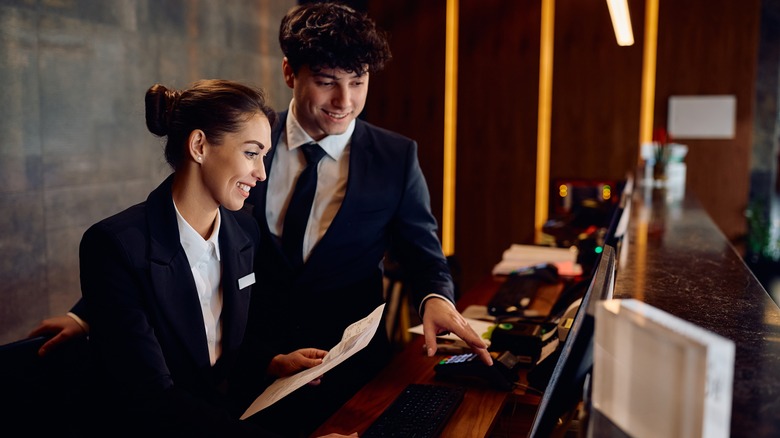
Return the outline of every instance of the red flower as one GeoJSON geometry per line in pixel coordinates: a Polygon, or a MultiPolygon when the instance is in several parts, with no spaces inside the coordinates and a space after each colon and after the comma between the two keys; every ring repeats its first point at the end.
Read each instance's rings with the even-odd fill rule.
{"type": "Polygon", "coordinates": [[[662,127],[657,127],[653,132],[653,136],[652,141],[661,145],[665,145],[671,141],[671,140],[666,129],[662,127]]]}
{"type": "Polygon", "coordinates": [[[669,159],[669,144],[672,140],[664,127],[659,127],[654,130],[653,135],[655,162],[656,166],[660,166],[665,167],[669,159]]]}

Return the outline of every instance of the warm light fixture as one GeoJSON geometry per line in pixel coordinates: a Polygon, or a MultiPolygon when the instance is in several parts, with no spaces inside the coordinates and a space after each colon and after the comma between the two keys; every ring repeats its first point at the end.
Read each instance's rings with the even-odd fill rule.
{"type": "Polygon", "coordinates": [[[537,154],[536,177],[535,222],[535,234],[534,243],[541,244],[544,239],[542,228],[547,219],[549,207],[551,123],[551,115],[553,84],[553,64],[555,0],[542,0],[539,66],[539,91],[537,117],[537,154]]]}
{"type": "Polygon", "coordinates": [[[442,248],[445,256],[451,256],[455,250],[455,189],[456,147],[457,95],[457,88],[458,20],[459,0],[446,0],[445,54],[444,106],[443,189],[442,218],[442,248]]]}
{"type": "Polygon", "coordinates": [[[627,0],[607,0],[607,2],[611,18],[618,45],[623,46],[629,46],[633,45],[634,41],[630,17],[627,0]]]}

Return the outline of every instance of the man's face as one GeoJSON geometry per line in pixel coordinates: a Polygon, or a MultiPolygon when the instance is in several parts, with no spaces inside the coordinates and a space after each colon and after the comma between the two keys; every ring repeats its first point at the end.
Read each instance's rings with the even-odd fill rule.
{"type": "Polygon", "coordinates": [[[296,118],[305,131],[316,141],[320,140],[329,135],[340,134],[344,133],[349,125],[363,110],[368,92],[369,76],[367,72],[360,75],[356,73],[348,73],[341,69],[323,69],[315,73],[307,66],[302,66],[296,76],[285,60],[282,67],[287,85],[293,89],[293,112],[296,118]]]}

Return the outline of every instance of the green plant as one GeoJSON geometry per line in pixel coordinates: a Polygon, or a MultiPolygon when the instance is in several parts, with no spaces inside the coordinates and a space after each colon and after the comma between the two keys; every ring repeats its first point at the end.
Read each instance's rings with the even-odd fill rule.
{"type": "Polygon", "coordinates": [[[750,204],[746,211],[746,215],[748,227],[747,244],[747,258],[754,262],[762,260],[773,261],[775,262],[780,261],[780,237],[773,236],[772,224],[770,220],[766,201],[761,201],[753,200],[750,204]]]}
{"type": "Polygon", "coordinates": [[[654,161],[654,165],[653,170],[655,178],[660,179],[665,178],[666,172],[666,166],[670,157],[670,147],[669,145],[671,140],[669,135],[665,128],[661,127],[655,129],[653,133],[654,161]]]}

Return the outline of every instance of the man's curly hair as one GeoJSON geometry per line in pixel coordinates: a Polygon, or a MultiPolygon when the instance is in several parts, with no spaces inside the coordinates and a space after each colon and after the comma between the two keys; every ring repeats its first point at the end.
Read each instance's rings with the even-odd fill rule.
{"type": "Polygon", "coordinates": [[[392,57],[385,33],[375,27],[375,23],[364,14],[344,5],[336,3],[309,3],[293,7],[282,20],[279,33],[279,40],[282,51],[294,73],[298,73],[299,69],[306,64],[315,73],[324,68],[342,69],[347,72],[361,75],[366,72],[379,72],[392,57]]]}

